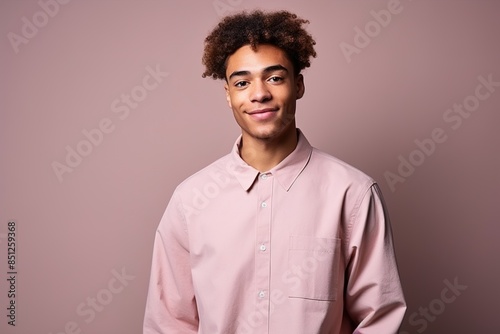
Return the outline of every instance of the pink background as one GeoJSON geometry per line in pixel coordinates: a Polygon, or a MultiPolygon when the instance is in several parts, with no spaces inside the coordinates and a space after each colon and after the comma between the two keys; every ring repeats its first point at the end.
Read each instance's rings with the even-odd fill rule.
{"type": "Polygon", "coordinates": [[[318,57],[305,73],[306,95],[298,104],[298,124],[313,145],[365,171],[381,184],[391,215],[401,273],[409,308],[400,333],[498,333],[499,267],[499,199],[500,87],[496,87],[459,126],[443,118],[454,104],[473,103],[479,75],[500,82],[500,2],[491,0],[461,1],[402,0],[385,28],[376,22],[371,12],[386,9],[391,1],[282,1],[246,0],[168,1],[74,1],[54,6],[54,0],[43,0],[52,16],[45,14],[39,2],[33,0],[0,2],[0,169],[0,254],[1,278],[7,273],[7,222],[12,219],[17,222],[17,326],[7,326],[8,287],[3,277],[0,286],[0,333],[141,333],[154,232],[175,186],[186,177],[229,151],[239,131],[225,102],[222,83],[201,78],[203,39],[224,13],[242,9],[289,9],[310,20],[309,30],[317,41],[318,57]],[[341,50],[342,42],[355,46],[355,27],[372,29],[369,44],[351,55],[350,63],[341,50]],[[384,175],[387,171],[398,174],[399,156],[419,163],[403,182],[390,186],[384,175]],[[78,148],[87,154],[71,171],[57,177],[52,163],[66,164],[67,147],[78,148]],[[166,73],[153,88],[141,88],[148,67],[166,73]],[[16,33],[20,39],[27,21],[40,25],[36,33],[25,27],[23,32],[31,37],[15,47],[8,39],[16,33]],[[142,101],[126,116],[121,94],[132,94],[142,101]],[[446,142],[429,144],[433,129],[441,128],[446,142]],[[419,148],[414,140],[427,141],[429,154],[411,153],[419,148]],[[84,129],[93,132],[95,144],[86,147],[84,129]],[[94,130],[102,122],[109,122],[101,138],[94,130]],[[113,271],[127,273],[125,283],[116,280],[113,271]],[[462,286],[455,294],[447,288],[445,281],[462,286]],[[92,297],[98,302],[95,310],[91,308],[92,297]]]}

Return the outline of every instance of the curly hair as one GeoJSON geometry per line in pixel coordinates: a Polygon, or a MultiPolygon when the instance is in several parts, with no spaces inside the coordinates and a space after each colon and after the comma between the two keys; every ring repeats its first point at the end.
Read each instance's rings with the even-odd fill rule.
{"type": "Polygon", "coordinates": [[[316,43],[312,36],[301,26],[310,22],[287,11],[278,11],[265,13],[259,9],[249,13],[245,11],[240,13],[225,17],[221,21],[206,38],[202,63],[206,67],[202,77],[211,77],[215,79],[226,79],[227,58],[244,45],[249,45],[256,51],[259,44],[271,44],[283,50],[293,65],[295,74],[299,74],[301,70],[310,66],[310,57],[317,57],[314,47],[316,43]]]}

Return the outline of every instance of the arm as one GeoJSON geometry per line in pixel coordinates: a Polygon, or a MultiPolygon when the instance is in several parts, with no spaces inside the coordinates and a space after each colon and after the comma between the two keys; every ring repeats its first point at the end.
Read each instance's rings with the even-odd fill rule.
{"type": "Polygon", "coordinates": [[[188,238],[185,222],[180,203],[174,194],[162,218],[155,236],[151,273],[144,320],[143,334],[178,334],[198,333],[198,316],[191,274],[188,238]]]}
{"type": "Polygon", "coordinates": [[[348,264],[346,275],[345,307],[353,322],[355,328],[354,333],[365,334],[392,334],[397,333],[406,310],[406,305],[401,286],[395,257],[390,223],[380,190],[377,184],[373,184],[358,202],[351,217],[351,234],[347,244],[348,264]]]}

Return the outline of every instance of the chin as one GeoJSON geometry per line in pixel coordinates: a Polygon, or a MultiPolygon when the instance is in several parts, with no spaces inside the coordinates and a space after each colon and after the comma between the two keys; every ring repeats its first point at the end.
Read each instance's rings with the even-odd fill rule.
{"type": "Polygon", "coordinates": [[[269,140],[278,137],[283,133],[282,129],[272,128],[274,129],[264,129],[258,130],[251,132],[252,136],[258,139],[265,140],[269,140]]]}

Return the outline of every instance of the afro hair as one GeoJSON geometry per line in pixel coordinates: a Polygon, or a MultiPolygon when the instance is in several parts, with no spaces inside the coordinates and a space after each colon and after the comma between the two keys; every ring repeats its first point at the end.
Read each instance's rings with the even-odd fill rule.
{"type": "Polygon", "coordinates": [[[259,44],[270,44],[284,50],[294,67],[295,74],[299,74],[304,69],[310,66],[310,57],[317,57],[314,48],[315,42],[311,35],[301,26],[310,22],[300,18],[296,15],[287,11],[278,11],[265,13],[259,9],[249,13],[244,11],[224,18],[219,23],[206,38],[202,63],[206,67],[202,77],[211,77],[215,79],[226,79],[226,73],[227,58],[244,45],[250,45],[255,51],[259,44]]]}

